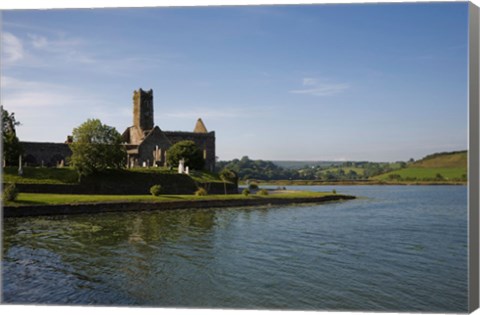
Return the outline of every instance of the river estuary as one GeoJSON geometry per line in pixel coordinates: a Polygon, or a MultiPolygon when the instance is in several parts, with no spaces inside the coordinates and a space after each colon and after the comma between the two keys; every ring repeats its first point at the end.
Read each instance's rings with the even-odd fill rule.
{"type": "Polygon", "coordinates": [[[467,188],[462,186],[305,186],[287,189],[326,191],[356,195],[358,199],[333,203],[268,207],[115,213],[89,215],[55,216],[5,219],[3,229],[3,302],[19,304],[60,304],[139,305],[173,307],[320,310],[345,310],[467,312],[467,188]]]}

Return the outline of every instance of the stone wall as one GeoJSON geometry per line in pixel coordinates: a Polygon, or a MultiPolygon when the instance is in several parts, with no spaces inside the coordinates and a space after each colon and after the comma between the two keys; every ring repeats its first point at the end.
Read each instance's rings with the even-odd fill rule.
{"type": "Polygon", "coordinates": [[[194,142],[200,149],[204,153],[205,165],[205,169],[214,173],[215,169],[215,163],[216,159],[215,152],[215,132],[213,131],[206,133],[183,132],[181,131],[163,131],[169,140],[174,144],[180,141],[186,140],[190,140],[194,142]]]}
{"type": "Polygon", "coordinates": [[[29,166],[42,166],[55,167],[63,160],[65,165],[67,165],[67,157],[70,157],[72,153],[68,145],[64,143],[36,142],[20,142],[24,149],[24,163],[29,166]]]}

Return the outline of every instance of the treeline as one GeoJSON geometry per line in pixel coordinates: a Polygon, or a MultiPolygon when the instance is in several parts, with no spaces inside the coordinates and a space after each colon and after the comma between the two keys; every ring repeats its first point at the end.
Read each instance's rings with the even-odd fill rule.
{"type": "Polygon", "coordinates": [[[231,161],[220,161],[216,163],[219,170],[228,169],[235,171],[241,180],[253,179],[262,180],[320,180],[331,181],[354,180],[362,180],[397,169],[404,168],[408,165],[406,162],[385,163],[369,162],[344,162],[342,163],[336,162],[329,165],[317,165],[313,166],[305,165],[296,169],[289,169],[283,168],[270,161],[258,160],[252,160],[245,156],[240,159],[235,159],[231,161]]]}
{"type": "Polygon", "coordinates": [[[236,172],[240,180],[253,179],[263,180],[300,179],[298,171],[285,169],[277,165],[270,161],[258,160],[252,160],[247,157],[249,156],[245,156],[240,159],[235,159],[231,161],[218,161],[216,164],[217,169],[221,170],[224,169],[228,169],[236,172]]]}

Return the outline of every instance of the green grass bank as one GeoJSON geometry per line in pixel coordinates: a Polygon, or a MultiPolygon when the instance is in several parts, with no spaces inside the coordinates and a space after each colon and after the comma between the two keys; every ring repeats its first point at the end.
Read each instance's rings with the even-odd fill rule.
{"type": "Polygon", "coordinates": [[[254,206],[305,203],[314,203],[353,199],[353,196],[321,192],[286,192],[282,191],[265,196],[255,195],[244,196],[239,194],[235,195],[211,195],[203,196],[181,195],[169,195],[156,197],[143,195],[137,196],[88,195],[36,194],[20,193],[15,202],[7,202],[4,207],[4,217],[47,215],[94,213],[118,211],[168,210],[208,208],[254,206]]]}
{"type": "Polygon", "coordinates": [[[138,195],[149,194],[150,187],[154,185],[161,185],[166,194],[192,194],[200,187],[204,187],[210,194],[223,193],[226,187],[228,193],[236,193],[237,189],[236,185],[229,183],[224,184],[217,174],[204,171],[192,171],[190,175],[179,174],[174,170],[163,168],[139,168],[120,170],[108,170],[83,179],[79,184],[77,172],[71,168],[47,168],[25,167],[23,175],[19,177],[17,167],[5,167],[4,172],[3,183],[15,183],[21,192],[31,193],[90,194],[138,195]]]}

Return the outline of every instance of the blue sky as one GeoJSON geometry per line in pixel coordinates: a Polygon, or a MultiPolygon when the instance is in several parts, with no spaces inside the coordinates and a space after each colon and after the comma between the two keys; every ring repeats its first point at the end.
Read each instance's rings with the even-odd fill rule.
{"type": "Polygon", "coordinates": [[[389,161],[416,159],[434,152],[467,149],[467,31],[468,3],[397,4],[221,7],[53,10],[2,11],[1,101],[6,109],[14,112],[21,125],[17,132],[21,140],[63,142],[72,129],[89,118],[97,118],[121,132],[132,123],[132,92],[137,88],[154,89],[155,123],[163,130],[193,130],[197,118],[201,117],[209,130],[216,131],[217,154],[222,161],[247,155],[255,159],[280,160],[356,160],[389,161]]]}

